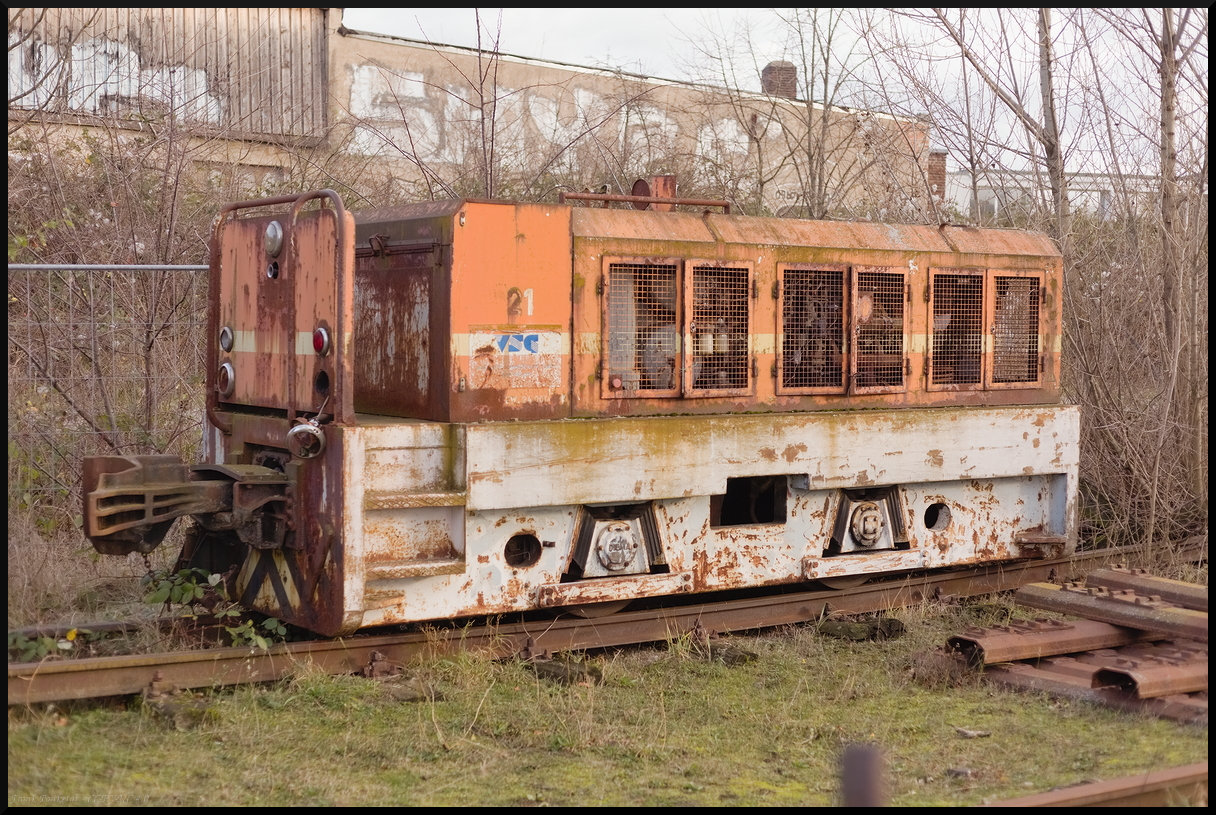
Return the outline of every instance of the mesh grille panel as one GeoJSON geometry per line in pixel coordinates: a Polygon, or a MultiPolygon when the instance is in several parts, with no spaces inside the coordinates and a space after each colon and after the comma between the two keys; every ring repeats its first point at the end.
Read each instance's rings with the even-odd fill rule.
{"type": "Polygon", "coordinates": [[[1039,360],[1039,279],[1031,277],[1013,277],[999,276],[995,278],[996,284],[993,335],[994,346],[993,381],[997,383],[1026,382],[1037,381],[1039,360]]]}
{"type": "Polygon", "coordinates": [[[844,374],[842,353],[843,331],[844,271],[786,269],[783,278],[783,301],[782,386],[789,388],[842,388],[844,374]]]}
{"type": "Polygon", "coordinates": [[[889,273],[861,272],[857,276],[855,319],[857,328],[856,353],[856,374],[858,387],[898,387],[904,384],[904,287],[902,274],[889,273]]]}
{"type": "Polygon", "coordinates": [[[977,384],[981,383],[983,291],[983,275],[934,274],[933,279],[933,318],[931,363],[933,384],[977,384]]]}
{"type": "Polygon", "coordinates": [[[693,298],[691,363],[693,390],[739,389],[748,387],[749,276],[747,268],[703,267],[693,268],[693,298]]]}
{"type": "Polygon", "coordinates": [[[678,384],[677,265],[622,264],[609,265],[608,310],[608,371],[610,379],[620,379],[624,391],[663,391],[675,389],[678,384]]]}

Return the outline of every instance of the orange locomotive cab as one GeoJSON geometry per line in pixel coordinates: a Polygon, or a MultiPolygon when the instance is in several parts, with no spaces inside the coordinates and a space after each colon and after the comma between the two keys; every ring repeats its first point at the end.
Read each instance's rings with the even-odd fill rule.
{"type": "Polygon", "coordinates": [[[218,220],[213,250],[206,465],[95,458],[86,487],[87,534],[106,552],[146,551],[179,514],[199,518],[185,556],[210,569],[232,568],[234,588],[244,605],[329,635],[372,626],[547,608],[609,609],[634,598],[814,581],[834,585],[919,569],[1060,554],[1075,546],[1078,411],[1059,403],[1062,275],[1059,253],[1045,236],[1009,230],[817,222],[686,212],[463,200],[433,202],[350,215],[334,192],[233,205],[218,220]]]}

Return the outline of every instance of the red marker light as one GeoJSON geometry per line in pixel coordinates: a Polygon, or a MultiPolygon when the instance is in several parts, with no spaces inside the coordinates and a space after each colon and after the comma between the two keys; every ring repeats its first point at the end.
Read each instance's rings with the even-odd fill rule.
{"type": "Polygon", "coordinates": [[[312,341],[314,351],[319,355],[325,356],[330,350],[330,337],[328,331],[324,328],[318,328],[313,332],[312,341]]]}

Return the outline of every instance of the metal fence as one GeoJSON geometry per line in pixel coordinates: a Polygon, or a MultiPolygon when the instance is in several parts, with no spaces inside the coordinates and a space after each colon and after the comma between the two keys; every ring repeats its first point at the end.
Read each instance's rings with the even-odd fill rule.
{"type": "Polygon", "coordinates": [[[84,456],[172,453],[193,462],[201,447],[207,298],[207,266],[161,265],[83,265],[9,264],[8,286],[9,510],[33,513],[43,527],[67,524],[79,513],[81,464],[84,456]]]}

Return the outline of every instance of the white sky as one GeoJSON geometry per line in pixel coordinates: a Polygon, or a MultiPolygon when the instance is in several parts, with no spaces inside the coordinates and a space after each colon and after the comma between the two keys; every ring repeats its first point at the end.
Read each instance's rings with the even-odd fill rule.
{"type": "MultiPolygon", "coordinates": [[[[667,79],[695,79],[684,66],[695,53],[693,42],[707,40],[709,28],[728,32],[738,23],[772,18],[755,9],[631,8],[481,9],[482,24],[494,31],[501,11],[501,52],[591,67],[610,67],[667,79]]],[[[352,29],[468,47],[477,46],[474,8],[438,9],[373,9],[345,8],[343,24],[352,29]]],[[[761,66],[770,59],[780,59],[780,43],[761,35],[761,66]]],[[[492,36],[483,34],[482,44],[487,47],[492,36]]],[[[752,85],[759,90],[759,76],[752,85]]]]}

